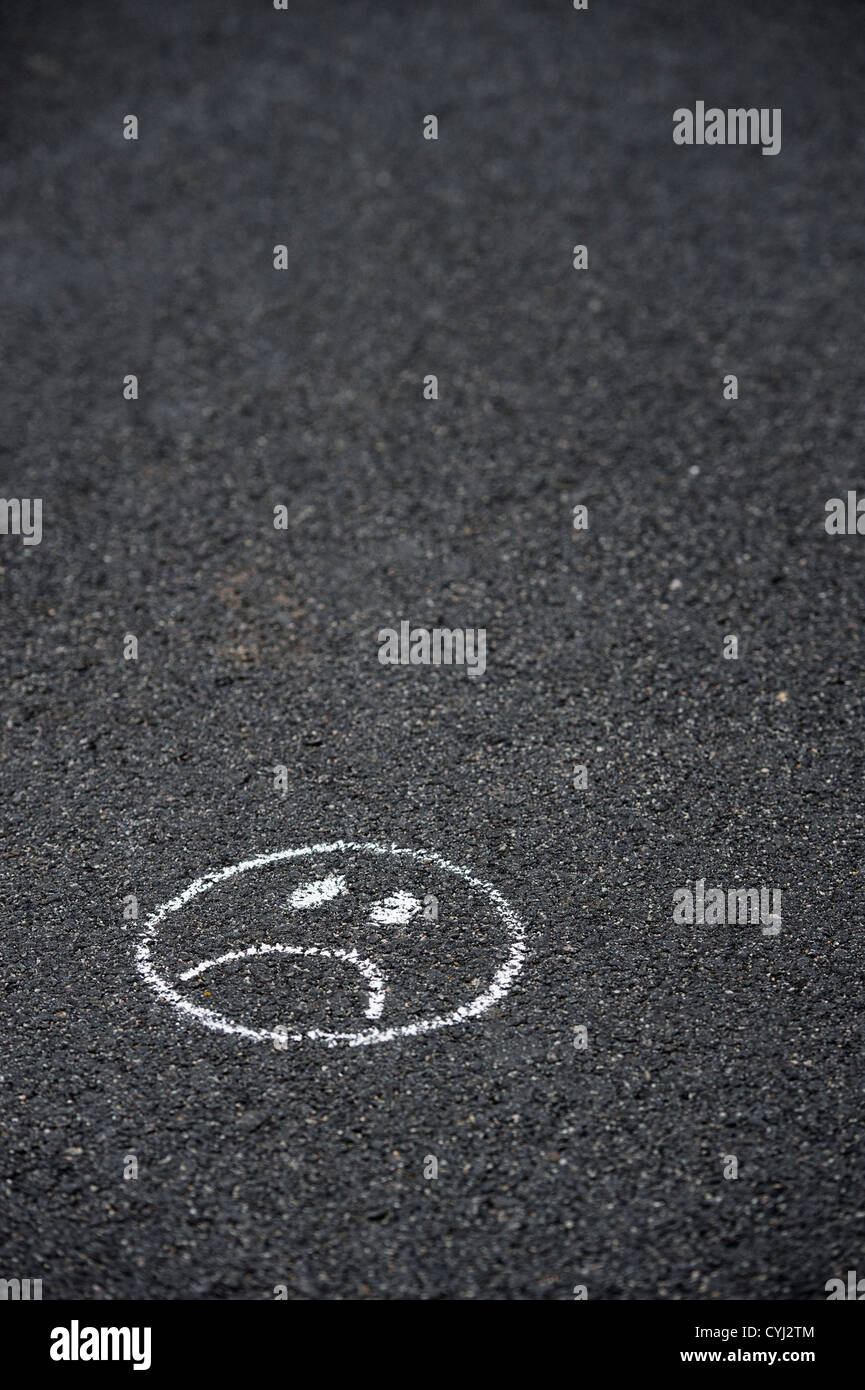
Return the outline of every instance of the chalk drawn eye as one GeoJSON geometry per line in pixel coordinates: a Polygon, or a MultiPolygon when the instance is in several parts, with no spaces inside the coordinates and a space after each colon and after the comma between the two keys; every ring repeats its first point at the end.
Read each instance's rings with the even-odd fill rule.
{"type": "Polygon", "coordinates": [[[291,908],[296,909],[312,908],[347,893],[345,877],[341,875],[332,875],[322,879],[308,881],[297,888],[291,895],[288,901],[291,908]]]}
{"type": "Polygon", "coordinates": [[[423,905],[419,899],[410,893],[401,890],[396,893],[373,904],[370,913],[370,921],[378,925],[407,925],[420,911],[423,905]]]}

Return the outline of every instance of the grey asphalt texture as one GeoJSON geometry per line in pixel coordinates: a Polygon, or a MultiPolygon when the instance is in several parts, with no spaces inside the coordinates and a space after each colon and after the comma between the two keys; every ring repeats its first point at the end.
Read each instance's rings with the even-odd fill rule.
{"type": "MultiPolygon", "coordinates": [[[[461,1299],[634,1299],[825,1299],[824,1283],[863,1262],[863,538],[826,536],[824,501],[865,483],[861,101],[865,14],[858,3],[552,3],[292,3],[288,13],[221,0],[106,2],[7,9],[2,77],[2,493],[44,499],[43,543],[0,536],[2,649],[2,1277],[43,1278],[44,1298],[269,1299],[461,1299]],[[495,887],[526,923],[526,964],[506,998],[463,1025],[373,1046],[274,1045],[209,1030],[156,997],[135,968],[136,937],[146,916],[204,873],[264,853],[338,839],[430,850],[495,887]],[[783,150],[674,147],[672,110],[696,102],[783,108],[783,150]],[[783,890],[783,930],[673,925],[672,892],[697,880],[783,890]],[[379,664],[377,630],[400,623],[487,629],[487,673],[379,664]],[[139,116],[139,141],[121,139],[124,114],[139,116]],[[722,659],[724,635],[739,635],[739,660],[722,659]],[[573,531],[575,504],[589,506],[589,531],[573,531]],[[139,375],[139,400],[122,399],[125,374],[139,375]],[[589,270],[572,269],[574,244],[588,245],[589,270]],[[290,270],[273,270],[273,245],[287,245],[290,270]],[[139,660],[123,660],[124,633],[138,636],[139,660]],[[739,376],[739,400],[722,399],[725,374],[739,376]],[[438,115],[439,140],[422,139],[424,115],[438,115]],[[721,1155],[737,1156],[739,1179],[724,1180],[721,1155]],[[439,400],[422,399],[428,373],[439,376],[439,400]]],[[[445,892],[440,918],[384,941],[393,1018],[441,1005],[480,976],[503,943],[479,896],[458,918],[445,892]]],[[[343,1026],[363,1000],[352,968],[284,958],[214,972],[211,999],[268,1026],[343,1026]]],[[[285,940],[289,869],[203,896],[165,941],[189,962],[197,939],[285,940]]],[[[355,855],[347,879],[367,903],[407,884],[355,855]]],[[[407,887],[436,894],[423,871],[407,887]]]]}

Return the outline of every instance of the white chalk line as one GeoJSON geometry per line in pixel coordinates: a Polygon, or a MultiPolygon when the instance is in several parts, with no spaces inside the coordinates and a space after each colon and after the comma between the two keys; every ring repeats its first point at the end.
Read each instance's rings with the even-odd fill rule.
{"type": "Polygon", "coordinates": [[[383,976],[374,963],[361,957],[353,950],[348,951],[336,948],[263,943],[240,951],[230,951],[215,959],[205,961],[178,976],[184,982],[201,975],[205,971],[232,961],[276,953],[305,956],[320,956],[340,960],[356,966],[370,986],[369,1003],[364,1015],[372,1020],[381,1016],[385,1000],[385,985],[383,976]]]}
{"type": "Polygon", "coordinates": [[[301,847],[257,856],[218,870],[208,871],[174,898],[159,907],[145,922],[135,953],[136,965],[145,980],[162,999],[210,1029],[259,1041],[317,1041],[332,1047],[343,1043],[349,1046],[370,1045],[415,1036],[460,1023],[483,1013],[506,996],[525,961],[525,930],[519,917],[494,887],[432,851],[420,851],[370,842],[337,841],[301,847]],[[273,1030],[255,1029],[228,1019],[216,1011],[194,1004],[182,996],[153,966],[150,947],[161,922],[196,896],[241,873],[288,859],[336,852],[362,852],[408,858],[433,865],[464,880],[468,885],[486,894],[507,931],[510,943],[509,957],[495,974],[488,988],[471,1002],[443,1015],[385,1029],[369,1029],[358,1032],[328,1032],[319,1030],[290,1034],[273,1030]]]}

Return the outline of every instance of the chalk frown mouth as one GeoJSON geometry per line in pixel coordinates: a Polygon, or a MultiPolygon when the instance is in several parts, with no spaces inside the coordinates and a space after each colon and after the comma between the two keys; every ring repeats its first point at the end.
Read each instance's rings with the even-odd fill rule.
{"type": "Polygon", "coordinates": [[[273,954],[282,954],[305,957],[314,956],[337,960],[355,965],[369,985],[369,1000],[365,1013],[366,1017],[372,1019],[380,1017],[384,1006],[385,994],[385,979],[375,964],[358,956],[355,951],[347,951],[337,948],[263,943],[256,946],[251,946],[242,951],[230,951],[213,960],[207,960],[180,975],[181,981],[187,981],[200,976],[205,972],[235,961],[273,954]]]}

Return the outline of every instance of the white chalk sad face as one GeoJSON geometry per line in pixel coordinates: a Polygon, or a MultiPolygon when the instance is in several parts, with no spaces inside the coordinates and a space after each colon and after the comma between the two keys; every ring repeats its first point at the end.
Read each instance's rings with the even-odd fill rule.
{"type": "Polygon", "coordinates": [[[147,919],[136,950],[137,966],[150,986],[180,1014],[219,1031],[253,1038],[358,1045],[429,1031],[478,1016],[504,995],[523,963],[523,926],[496,889],[432,853],[385,846],[337,842],[267,855],[206,874],[147,919]],[[330,870],[329,856],[342,860],[330,870]]]}

